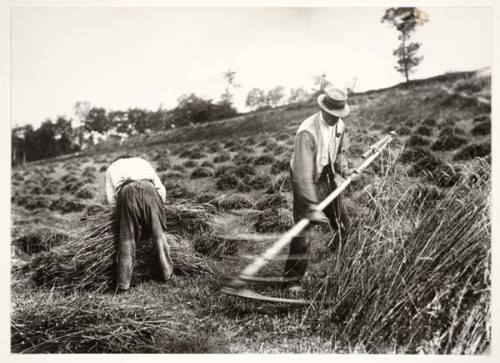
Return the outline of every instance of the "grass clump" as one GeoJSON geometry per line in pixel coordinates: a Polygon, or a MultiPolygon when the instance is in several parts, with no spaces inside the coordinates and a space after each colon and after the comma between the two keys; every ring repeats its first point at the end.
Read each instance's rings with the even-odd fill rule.
{"type": "Polygon", "coordinates": [[[11,350],[15,353],[159,353],[204,352],[208,348],[202,337],[189,330],[189,323],[201,324],[199,318],[188,312],[179,312],[177,308],[165,309],[165,303],[147,300],[140,304],[133,304],[114,299],[109,296],[58,296],[51,300],[51,295],[47,294],[37,294],[35,299],[26,299],[17,304],[16,309],[12,316],[11,331],[11,350]]]}
{"type": "Polygon", "coordinates": [[[291,213],[288,209],[276,209],[267,209],[265,210],[257,216],[257,219],[253,226],[258,233],[281,233],[286,231],[293,227],[293,222],[292,218],[291,213]]]}
{"type": "Polygon", "coordinates": [[[257,174],[259,175],[251,176],[246,176],[243,180],[241,184],[246,186],[249,190],[259,190],[267,188],[271,185],[272,181],[271,177],[265,174],[257,174]]]}
{"type": "Polygon", "coordinates": [[[287,206],[287,201],[286,197],[282,194],[274,194],[270,195],[265,195],[257,201],[254,208],[262,211],[264,210],[274,208],[272,209],[281,208],[286,208],[287,206]]]}
{"type": "Polygon", "coordinates": [[[431,128],[437,126],[437,123],[435,119],[433,118],[426,118],[422,123],[422,125],[426,126],[431,128]]]}
{"type": "Polygon", "coordinates": [[[491,155],[491,143],[488,141],[480,143],[474,143],[467,145],[463,147],[458,151],[456,153],[453,157],[453,161],[460,161],[469,160],[478,157],[483,157],[491,155]]]}
{"type": "Polygon", "coordinates": [[[219,259],[225,256],[235,255],[238,251],[237,241],[232,239],[226,238],[213,234],[206,236],[200,236],[195,239],[194,244],[194,248],[196,252],[214,259],[219,259]]]}
{"type": "Polygon", "coordinates": [[[412,131],[409,127],[405,126],[402,126],[397,129],[398,136],[399,135],[403,136],[410,135],[412,131]]]}
{"type": "Polygon", "coordinates": [[[216,186],[217,190],[219,190],[223,191],[237,188],[240,183],[240,179],[236,176],[231,174],[223,174],[217,178],[216,181],[216,186]]]}
{"type": "Polygon", "coordinates": [[[68,241],[69,237],[66,233],[61,232],[45,227],[40,228],[36,228],[17,238],[12,241],[12,246],[26,254],[31,255],[44,251],[47,251],[68,241]]]}
{"type": "Polygon", "coordinates": [[[419,176],[423,172],[432,173],[439,168],[443,167],[444,164],[442,160],[436,156],[427,156],[416,160],[407,171],[409,176],[419,176]]]}
{"type": "Polygon", "coordinates": [[[186,171],[186,167],[180,164],[177,164],[172,167],[172,170],[180,172],[184,172],[186,171]]]}
{"type": "Polygon", "coordinates": [[[95,192],[94,188],[90,185],[84,185],[83,187],[79,189],[75,196],[80,199],[91,199],[95,197],[95,192]]]}
{"type": "Polygon", "coordinates": [[[474,136],[479,136],[490,135],[491,133],[491,124],[489,121],[486,121],[478,123],[471,129],[471,134],[474,136]]]}
{"type": "Polygon", "coordinates": [[[216,205],[218,209],[224,210],[228,210],[243,209],[252,208],[253,202],[246,194],[235,193],[224,197],[217,200],[216,205]]]}
{"type": "Polygon", "coordinates": [[[286,159],[277,160],[273,163],[270,170],[271,174],[276,175],[289,170],[290,166],[290,160],[286,159]]]}
{"type": "Polygon", "coordinates": [[[485,122],[487,121],[491,123],[491,118],[490,114],[484,114],[476,116],[475,116],[473,120],[474,123],[478,123],[485,122]]]}
{"type": "Polygon", "coordinates": [[[427,126],[421,125],[415,129],[415,133],[418,135],[424,136],[428,137],[432,135],[432,130],[431,128],[427,126]]]}
{"type": "Polygon", "coordinates": [[[431,145],[431,149],[435,151],[443,151],[454,150],[468,143],[465,137],[458,136],[452,133],[446,135],[439,138],[431,145]]]}
{"type": "Polygon", "coordinates": [[[411,147],[422,146],[428,146],[431,142],[431,140],[427,137],[419,135],[413,135],[409,137],[406,143],[406,145],[411,147]]]}
{"type": "Polygon", "coordinates": [[[231,155],[229,152],[226,151],[222,152],[213,158],[213,162],[216,163],[220,163],[225,162],[231,160],[231,155]]]}
{"type": "Polygon", "coordinates": [[[199,167],[192,171],[190,178],[193,179],[204,178],[208,177],[212,177],[214,174],[213,170],[211,168],[205,167],[199,167]]]}
{"type": "Polygon", "coordinates": [[[290,192],[291,190],[291,184],[290,177],[288,173],[282,173],[277,176],[270,187],[266,190],[266,194],[275,194],[283,192],[290,192]]]}
{"type": "Polygon", "coordinates": [[[49,209],[53,211],[57,211],[64,214],[74,212],[78,212],[82,211],[85,207],[85,205],[73,198],[64,196],[60,196],[56,199],[52,200],[50,204],[49,209]]]}
{"type": "Polygon", "coordinates": [[[176,200],[181,199],[188,199],[193,197],[194,195],[191,191],[181,184],[176,182],[172,182],[167,179],[168,180],[162,180],[163,183],[165,187],[166,193],[166,198],[168,199],[172,199],[176,200]]]}
{"type": "Polygon", "coordinates": [[[186,168],[191,168],[198,167],[198,162],[194,160],[189,160],[185,161],[182,165],[186,168]]]}

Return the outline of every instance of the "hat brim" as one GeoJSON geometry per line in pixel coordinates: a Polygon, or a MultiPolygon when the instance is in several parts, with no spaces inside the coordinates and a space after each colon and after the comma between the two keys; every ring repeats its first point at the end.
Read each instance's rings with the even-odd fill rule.
{"type": "Polygon", "coordinates": [[[321,109],[330,114],[334,116],[341,117],[346,117],[350,112],[350,108],[348,104],[346,103],[344,108],[339,110],[333,110],[326,107],[324,103],[324,98],[327,96],[324,94],[318,95],[317,102],[321,109]]]}

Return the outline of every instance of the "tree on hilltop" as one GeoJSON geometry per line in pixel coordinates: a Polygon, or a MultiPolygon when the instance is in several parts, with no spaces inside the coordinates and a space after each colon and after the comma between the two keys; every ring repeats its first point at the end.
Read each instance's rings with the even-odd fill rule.
{"type": "Polygon", "coordinates": [[[236,71],[228,70],[224,72],[223,71],[223,76],[227,84],[224,92],[221,97],[221,103],[226,103],[230,105],[232,105],[234,96],[232,92],[235,90],[233,89],[239,88],[240,84],[236,83],[235,79],[236,73],[236,71]]]}
{"type": "Polygon", "coordinates": [[[287,102],[291,104],[296,103],[301,103],[306,102],[310,100],[311,96],[303,87],[300,87],[296,88],[291,88],[289,97],[288,98],[287,102]]]}
{"type": "Polygon", "coordinates": [[[270,107],[275,107],[279,106],[284,96],[284,87],[282,86],[276,86],[268,91],[267,96],[266,95],[267,102],[270,107]]]}
{"type": "Polygon", "coordinates": [[[400,73],[405,76],[406,82],[409,82],[409,74],[413,72],[423,59],[422,55],[417,57],[417,53],[420,47],[420,43],[411,41],[411,36],[418,25],[422,25],[428,21],[428,15],[420,9],[413,7],[402,7],[398,8],[390,8],[386,10],[381,20],[382,23],[386,22],[393,27],[399,32],[398,38],[400,42],[400,46],[392,52],[397,58],[396,70],[400,73]]]}
{"type": "Polygon", "coordinates": [[[257,88],[256,87],[254,88],[248,92],[246,100],[246,106],[250,107],[253,110],[259,110],[268,107],[268,103],[267,99],[266,94],[263,89],[257,88]]]}

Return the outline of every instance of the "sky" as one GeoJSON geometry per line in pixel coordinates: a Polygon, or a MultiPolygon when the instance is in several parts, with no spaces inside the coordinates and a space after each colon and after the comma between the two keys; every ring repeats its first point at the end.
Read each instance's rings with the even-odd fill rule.
{"type": "MultiPolygon", "coordinates": [[[[356,77],[356,91],[387,87],[404,80],[395,70],[395,58],[391,52],[398,46],[397,31],[380,22],[385,8],[199,8],[105,8],[17,7],[11,13],[11,126],[32,124],[36,127],[47,118],[54,119],[59,115],[74,117],[74,106],[77,101],[88,101],[91,105],[109,110],[124,110],[135,107],[152,110],[175,107],[180,96],[191,93],[218,101],[225,88],[223,72],[229,69],[236,71],[236,82],[242,86],[235,91],[235,104],[239,111],[246,111],[244,103],[248,91],[255,87],[267,90],[279,85],[284,86],[287,94],[292,86],[312,90],[314,76],[324,74],[336,86],[343,87],[356,77]]],[[[425,57],[411,78],[424,78],[452,71],[472,70],[492,66],[492,9],[485,7],[442,7],[438,8],[422,8],[429,16],[429,22],[416,29],[413,39],[422,43],[420,54],[425,57]]]]}

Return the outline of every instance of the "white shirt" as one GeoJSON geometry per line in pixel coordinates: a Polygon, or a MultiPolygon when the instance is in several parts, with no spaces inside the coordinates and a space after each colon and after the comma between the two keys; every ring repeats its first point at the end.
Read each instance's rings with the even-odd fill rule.
{"type": "Polygon", "coordinates": [[[165,203],[166,193],[165,188],[155,171],[149,162],[141,158],[135,157],[133,158],[128,158],[120,159],[112,163],[108,168],[106,174],[106,193],[108,204],[114,204],[116,200],[116,191],[118,187],[128,180],[137,180],[146,179],[152,181],[158,193],[165,203]]]}
{"type": "Polygon", "coordinates": [[[327,145],[327,150],[321,153],[321,165],[324,166],[330,163],[334,164],[335,160],[330,160],[332,155],[336,154],[335,150],[337,146],[336,139],[336,132],[337,124],[331,126],[327,124],[323,117],[322,112],[319,112],[319,122],[321,131],[320,134],[322,138],[322,145],[327,145]]]}

